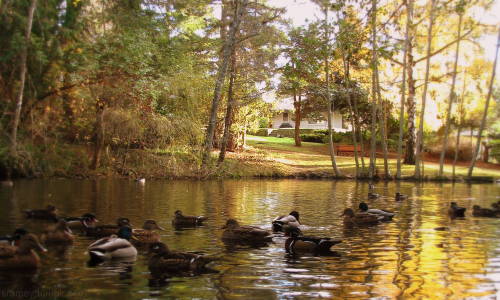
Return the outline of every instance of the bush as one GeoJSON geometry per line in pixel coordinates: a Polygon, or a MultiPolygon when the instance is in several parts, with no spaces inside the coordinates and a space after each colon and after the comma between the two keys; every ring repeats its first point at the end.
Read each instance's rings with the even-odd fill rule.
{"type": "Polygon", "coordinates": [[[257,136],[268,136],[268,129],[266,128],[261,128],[259,129],[250,131],[249,134],[257,136]]]}
{"type": "Polygon", "coordinates": [[[289,123],[282,123],[279,128],[293,128],[293,126],[289,123]]]}
{"type": "Polygon", "coordinates": [[[326,136],[319,134],[301,134],[300,137],[302,141],[306,142],[323,143],[324,143],[324,137],[326,136]]]}
{"type": "Polygon", "coordinates": [[[490,144],[492,146],[490,150],[490,157],[496,160],[497,163],[500,163],[500,139],[496,139],[498,140],[491,140],[490,144]]]}

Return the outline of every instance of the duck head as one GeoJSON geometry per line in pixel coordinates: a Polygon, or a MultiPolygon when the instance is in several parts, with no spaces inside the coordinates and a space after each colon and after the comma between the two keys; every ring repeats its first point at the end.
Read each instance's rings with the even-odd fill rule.
{"type": "Polygon", "coordinates": [[[123,226],[118,230],[117,235],[118,237],[123,239],[130,240],[132,237],[132,228],[128,226],[123,226]]]}
{"type": "Polygon", "coordinates": [[[451,208],[456,208],[458,206],[456,202],[451,202],[450,205],[451,208]]]}
{"type": "Polygon", "coordinates": [[[176,217],[182,217],[183,215],[181,210],[176,210],[174,214],[175,214],[176,217]]]}
{"type": "Polygon", "coordinates": [[[47,252],[47,249],[42,246],[39,241],[36,235],[28,233],[21,237],[20,242],[19,240],[18,252],[21,253],[29,253],[32,249],[37,250],[43,252],[47,252]]]}
{"type": "Polygon", "coordinates": [[[473,208],[474,211],[478,211],[482,208],[478,205],[474,205],[473,208]]]}
{"type": "Polygon", "coordinates": [[[365,202],[361,202],[359,205],[359,207],[360,211],[365,212],[368,210],[368,206],[365,202]]]}
{"type": "Polygon", "coordinates": [[[124,226],[132,226],[129,219],[127,218],[121,217],[117,219],[117,225],[121,227],[124,226]]]}
{"type": "Polygon", "coordinates": [[[299,221],[300,224],[299,218],[300,216],[299,217],[299,212],[295,211],[293,211],[288,214],[294,216],[297,221],[299,221]]]}
{"type": "Polygon", "coordinates": [[[169,253],[170,251],[167,245],[161,242],[155,242],[157,243],[152,243],[149,248],[149,253],[156,254],[158,254],[169,253]]]}
{"type": "Polygon", "coordinates": [[[85,213],[85,214],[81,216],[81,220],[83,225],[88,228],[90,227],[94,227],[98,220],[94,214],[92,213],[85,213]]]}
{"type": "Polygon", "coordinates": [[[159,226],[155,220],[147,220],[144,222],[143,229],[148,230],[155,230],[155,229],[159,230],[164,231],[165,229],[159,226]]]}
{"type": "Polygon", "coordinates": [[[239,227],[239,222],[234,219],[228,219],[226,223],[227,224],[222,227],[224,229],[231,229],[239,227]]]}
{"type": "Polygon", "coordinates": [[[345,216],[352,217],[355,215],[353,210],[350,208],[346,208],[341,216],[345,216]]]}

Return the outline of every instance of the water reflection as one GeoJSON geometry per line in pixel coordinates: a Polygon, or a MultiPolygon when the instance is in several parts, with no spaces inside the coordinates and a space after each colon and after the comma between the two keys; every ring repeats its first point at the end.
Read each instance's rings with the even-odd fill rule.
{"type": "Polygon", "coordinates": [[[352,298],[386,297],[391,298],[441,298],[494,297],[500,287],[500,238],[499,219],[474,218],[469,215],[474,204],[488,207],[500,194],[500,185],[382,183],[376,184],[374,192],[380,194],[380,198],[367,200],[368,184],[361,182],[339,181],[273,180],[198,181],[148,181],[144,186],[127,180],[78,181],[74,180],[36,180],[16,182],[14,188],[0,189],[0,234],[9,233],[20,225],[39,234],[50,223],[24,219],[21,210],[55,204],[64,215],[78,216],[90,211],[95,213],[102,224],[113,224],[118,217],[128,217],[136,226],[146,219],[155,219],[166,231],[160,232],[162,240],[174,251],[197,251],[221,256],[212,267],[219,272],[183,277],[153,278],[147,268],[147,254],[141,251],[136,262],[123,264],[114,262],[92,267],[87,266],[88,255],[84,252],[93,239],[79,235],[72,246],[63,248],[51,247],[48,253],[42,255],[42,268],[33,274],[5,272],[0,274],[0,298],[24,298],[28,295],[37,298],[99,299],[186,298],[264,299],[325,297],[352,298]],[[271,220],[294,209],[299,211],[307,235],[326,236],[344,241],[332,248],[341,253],[342,257],[288,257],[284,249],[284,238],[277,238],[267,247],[253,248],[249,247],[227,248],[220,240],[223,226],[228,218],[236,218],[239,222],[269,229],[271,220]],[[345,207],[357,207],[360,201],[366,201],[370,207],[391,210],[398,213],[392,222],[365,228],[344,228],[340,214],[345,207]],[[203,215],[210,218],[204,226],[176,230],[170,223],[177,208],[187,215],[203,215]],[[451,200],[467,208],[467,218],[451,220],[446,214],[451,200]],[[395,191],[408,195],[410,199],[400,202],[394,201],[395,191]],[[442,231],[435,229],[440,227],[448,228],[442,231]]]}

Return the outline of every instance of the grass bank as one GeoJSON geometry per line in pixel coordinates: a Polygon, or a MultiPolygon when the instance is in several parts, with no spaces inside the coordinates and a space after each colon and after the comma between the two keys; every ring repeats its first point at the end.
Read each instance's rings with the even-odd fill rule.
{"type": "MultiPolygon", "coordinates": [[[[90,178],[106,176],[115,176],[137,178],[202,179],[263,177],[272,178],[334,178],[328,149],[328,145],[304,142],[301,147],[296,147],[292,138],[284,138],[248,136],[248,145],[244,151],[227,153],[224,163],[217,166],[216,159],[218,153],[214,152],[209,167],[200,168],[200,155],[189,148],[151,149],[147,150],[135,149],[116,149],[108,148],[103,152],[100,167],[95,170],[89,168],[92,155],[92,145],[53,144],[44,147],[28,148],[20,152],[17,162],[9,162],[18,177],[57,177],[90,178]]],[[[500,165],[478,163],[479,167],[475,169],[474,176],[500,178],[500,165]]],[[[355,174],[355,163],[353,157],[337,156],[337,163],[343,175],[352,178],[355,174]]],[[[431,179],[435,179],[439,166],[436,162],[425,161],[424,175],[431,179]]],[[[457,167],[457,175],[465,178],[468,164],[464,162],[457,167]]],[[[403,165],[403,176],[410,178],[413,174],[414,165],[403,165]]],[[[397,160],[393,158],[389,160],[390,173],[395,174],[397,160]]],[[[377,162],[377,174],[383,174],[383,160],[379,158],[377,162]]],[[[451,177],[451,165],[445,165],[445,176],[451,177]]],[[[365,166],[368,167],[369,159],[365,157],[365,166]]]]}

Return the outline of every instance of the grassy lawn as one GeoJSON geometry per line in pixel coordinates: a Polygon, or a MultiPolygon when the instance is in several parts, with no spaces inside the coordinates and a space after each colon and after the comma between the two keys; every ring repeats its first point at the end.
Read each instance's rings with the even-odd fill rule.
{"type": "MultiPolygon", "coordinates": [[[[296,147],[293,138],[261,137],[260,136],[248,136],[247,145],[252,147],[254,151],[264,154],[267,159],[278,162],[284,165],[290,173],[312,173],[317,172],[332,173],[332,167],[327,143],[325,144],[303,142],[301,147],[296,147]]],[[[338,167],[344,175],[355,175],[355,164],[354,157],[341,156],[337,156],[336,159],[338,167]]],[[[474,170],[474,176],[492,176],[500,178],[500,166],[497,168],[480,168],[476,167],[474,170]]],[[[436,177],[439,169],[439,164],[432,162],[425,162],[424,167],[424,176],[436,177]]],[[[414,169],[414,165],[403,165],[402,172],[404,176],[409,176],[413,175],[414,169]]],[[[468,166],[456,166],[456,175],[466,177],[468,166]]],[[[389,159],[389,167],[392,174],[396,172],[397,159],[389,159]]],[[[377,158],[377,165],[378,172],[383,173],[383,159],[377,158]]],[[[444,171],[446,176],[451,176],[452,169],[452,165],[445,165],[444,171]]],[[[369,158],[365,157],[365,165],[368,166],[369,158]]]]}

